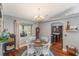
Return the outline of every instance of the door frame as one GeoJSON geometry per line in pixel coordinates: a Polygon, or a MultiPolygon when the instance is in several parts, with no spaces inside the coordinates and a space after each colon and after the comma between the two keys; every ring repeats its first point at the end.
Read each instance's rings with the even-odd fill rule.
{"type": "MultiPolygon", "coordinates": [[[[52,26],[62,26],[62,38],[61,41],[62,39],[61,44],[61,49],[63,49],[63,31],[64,27],[63,29],[63,23],[61,22],[53,22],[55,23],[51,23],[51,35],[52,37],[52,26]]],[[[52,39],[53,38],[51,38],[51,39],[52,39]]]]}

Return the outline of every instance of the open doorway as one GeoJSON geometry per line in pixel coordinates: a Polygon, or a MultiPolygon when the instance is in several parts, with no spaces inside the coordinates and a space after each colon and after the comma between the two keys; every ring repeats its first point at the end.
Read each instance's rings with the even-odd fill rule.
{"type": "Polygon", "coordinates": [[[56,47],[58,49],[62,49],[63,47],[63,25],[60,23],[55,23],[57,24],[52,24],[51,29],[51,36],[52,34],[51,38],[51,42],[52,46],[56,47]]]}

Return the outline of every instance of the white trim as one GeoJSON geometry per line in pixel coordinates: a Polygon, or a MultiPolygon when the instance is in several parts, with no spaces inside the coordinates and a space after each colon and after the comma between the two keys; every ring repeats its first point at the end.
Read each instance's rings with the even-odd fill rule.
{"type": "Polygon", "coordinates": [[[41,23],[45,23],[55,21],[66,19],[75,17],[79,17],[79,13],[75,13],[73,14],[72,14],[65,16],[62,17],[62,16],[58,18],[51,18],[51,19],[46,21],[42,21],[41,23]]]}
{"type": "Polygon", "coordinates": [[[18,47],[21,48],[25,46],[27,46],[27,44],[23,44],[18,47]]]}
{"type": "Polygon", "coordinates": [[[18,49],[23,47],[26,46],[27,46],[27,44],[23,44],[18,47],[16,47],[16,50],[18,50],[18,49]]]}

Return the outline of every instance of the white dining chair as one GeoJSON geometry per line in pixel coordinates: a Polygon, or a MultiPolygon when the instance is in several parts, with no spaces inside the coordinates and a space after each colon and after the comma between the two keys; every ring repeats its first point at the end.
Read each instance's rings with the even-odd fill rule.
{"type": "Polygon", "coordinates": [[[32,45],[28,45],[27,48],[27,56],[33,56],[33,54],[35,51],[34,46],[32,45]]]}
{"type": "Polygon", "coordinates": [[[47,41],[48,43],[48,37],[43,36],[42,35],[41,40],[47,41]]]}
{"type": "Polygon", "coordinates": [[[43,40],[47,42],[49,43],[47,43],[49,48],[50,48],[51,42],[51,37],[50,36],[48,37],[45,36],[41,37],[41,40],[43,40]]]}
{"type": "Polygon", "coordinates": [[[49,56],[49,50],[48,45],[44,45],[41,51],[44,56],[49,56]]]}
{"type": "Polygon", "coordinates": [[[41,37],[42,41],[43,40],[48,42],[45,44],[43,44],[43,46],[42,53],[47,56],[48,55],[49,55],[50,48],[51,44],[51,37],[50,36],[48,37],[41,37]]]}

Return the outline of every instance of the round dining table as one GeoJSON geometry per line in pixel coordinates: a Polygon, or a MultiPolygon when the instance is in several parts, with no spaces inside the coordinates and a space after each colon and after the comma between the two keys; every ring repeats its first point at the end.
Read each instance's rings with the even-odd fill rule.
{"type": "Polygon", "coordinates": [[[27,51],[26,49],[22,55],[25,56],[53,56],[53,55],[49,47],[47,47],[51,45],[48,44],[49,42],[42,39],[34,39],[36,40],[32,40],[27,46],[27,51]]]}
{"type": "Polygon", "coordinates": [[[35,40],[32,41],[32,42],[34,46],[39,47],[44,45],[48,43],[47,41],[39,39],[35,40]]]}

